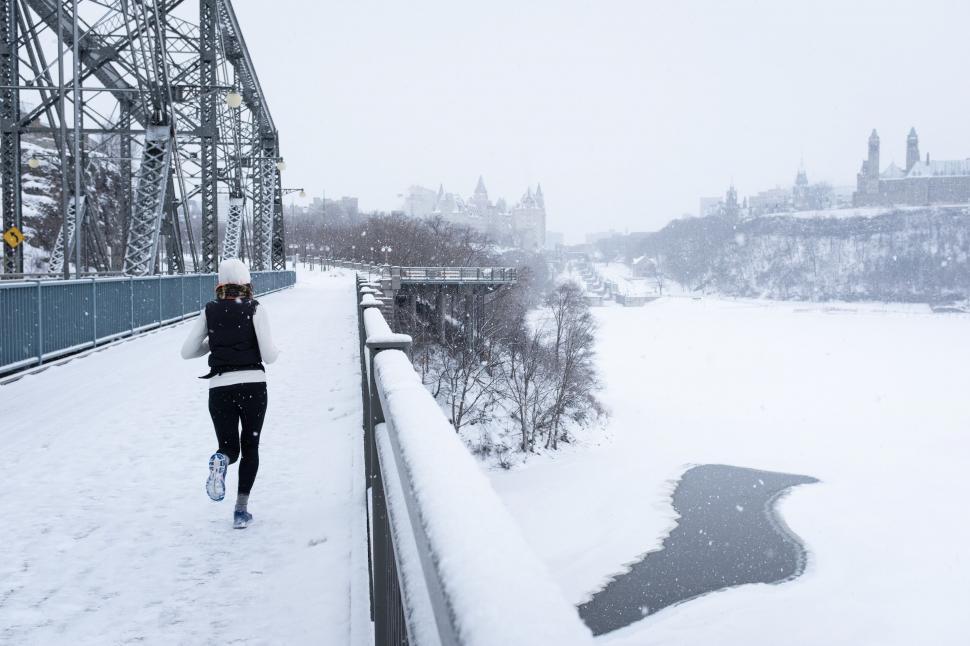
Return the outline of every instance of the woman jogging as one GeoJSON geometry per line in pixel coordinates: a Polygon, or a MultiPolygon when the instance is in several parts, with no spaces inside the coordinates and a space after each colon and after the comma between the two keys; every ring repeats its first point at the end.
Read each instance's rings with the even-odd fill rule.
{"type": "Polygon", "coordinates": [[[209,460],[209,474],[205,489],[212,500],[221,501],[225,496],[225,477],[228,466],[240,459],[237,497],[235,506],[233,528],[244,529],[253,518],[247,509],[249,496],[259,465],[258,446],[267,405],[267,390],[263,362],[274,363],[279,353],[272,340],[265,306],[254,300],[250,272],[239,259],[227,259],[220,264],[216,292],[216,300],[209,302],[193,324],[181,350],[184,360],[208,355],[209,372],[201,378],[209,381],[209,408],[218,442],[218,449],[209,460]]]}

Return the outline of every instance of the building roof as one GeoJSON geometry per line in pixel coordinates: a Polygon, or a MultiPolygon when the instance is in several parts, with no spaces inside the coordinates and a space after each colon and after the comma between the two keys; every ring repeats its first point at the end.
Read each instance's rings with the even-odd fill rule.
{"type": "Polygon", "coordinates": [[[889,166],[880,174],[880,179],[900,179],[906,176],[906,171],[896,165],[895,162],[891,162],[889,166]]]}
{"type": "Polygon", "coordinates": [[[906,176],[910,178],[917,177],[958,176],[970,176],[970,159],[959,160],[919,161],[914,165],[906,176]]]}

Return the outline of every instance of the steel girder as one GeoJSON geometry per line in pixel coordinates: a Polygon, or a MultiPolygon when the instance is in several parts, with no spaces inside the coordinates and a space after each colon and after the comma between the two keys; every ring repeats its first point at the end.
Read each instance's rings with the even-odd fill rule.
{"type": "MultiPolygon", "coordinates": [[[[21,162],[20,131],[17,125],[20,115],[20,94],[17,88],[20,82],[18,40],[17,0],[0,0],[0,97],[0,181],[3,189],[2,202],[2,222],[4,231],[14,226],[22,228],[21,185],[21,162]]],[[[23,247],[12,248],[0,241],[3,250],[3,268],[5,273],[19,273],[23,271],[23,247]]]]}
{"type": "Polygon", "coordinates": [[[225,226],[225,232],[223,248],[223,259],[235,258],[239,258],[241,253],[242,234],[242,230],[244,214],[244,201],[242,197],[230,197],[228,214],[225,226]]]}
{"type": "MultiPolygon", "coordinates": [[[[200,125],[199,130],[201,155],[201,194],[202,262],[201,271],[209,273],[218,270],[217,183],[217,149],[218,129],[215,93],[211,91],[200,92],[200,125]]],[[[214,88],[217,84],[217,13],[216,0],[200,0],[199,33],[199,65],[200,87],[205,88],[214,88]]]]}
{"type": "Polygon", "coordinates": [[[278,169],[274,169],[273,215],[272,232],[272,238],[271,261],[273,270],[286,270],[285,239],[285,230],[283,213],[282,194],[281,174],[278,169]]]}
{"type": "Polygon", "coordinates": [[[57,237],[49,262],[49,272],[56,275],[62,273],[65,262],[65,257],[70,255],[76,244],[76,235],[79,222],[84,223],[87,200],[83,197],[79,200],[75,200],[73,195],[68,198],[68,211],[57,237]],[[76,209],[76,204],[80,201],[80,214],[76,209]]]}
{"type": "Polygon", "coordinates": [[[124,273],[128,275],[141,276],[154,274],[157,256],[158,242],[165,203],[166,190],[169,185],[172,157],[172,138],[169,126],[152,126],[146,132],[141,163],[139,170],[133,210],[131,215],[124,267],[124,273]]]}
{"type": "Polygon", "coordinates": [[[272,265],[272,232],[274,209],[275,178],[276,176],[275,159],[263,158],[255,161],[254,169],[253,196],[254,221],[253,232],[253,266],[258,270],[269,270],[272,265]]]}

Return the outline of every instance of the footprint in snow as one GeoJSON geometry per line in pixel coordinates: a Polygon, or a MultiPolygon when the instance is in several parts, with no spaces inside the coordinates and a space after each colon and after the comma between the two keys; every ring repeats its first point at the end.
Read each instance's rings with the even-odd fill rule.
{"type": "Polygon", "coordinates": [[[323,538],[311,539],[308,543],[308,547],[313,547],[326,542],[327,538],[325,537],[321,537],[323,538]]]}

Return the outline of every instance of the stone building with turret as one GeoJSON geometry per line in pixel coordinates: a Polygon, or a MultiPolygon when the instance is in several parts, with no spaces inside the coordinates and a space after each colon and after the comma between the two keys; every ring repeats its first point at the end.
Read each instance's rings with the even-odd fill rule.
{"type": "Polygon", "coordinates": [[[922,206],[934,204],[957,204],[970,202],[970,159],[932,161],[928,153],[924,161],[920,159],[919,142],[917,132],[912,128],[907,136],[906,145],[905,168],[901,168],[893,162],[883,170],[880,164],[880,139],[875,129],[868,139],[868,154],[857,176],[857,187],[853,197],[853,205],[858,206],[888,206],[903,205],[922,206]]]}
{"type": "Polygon", "coordinates": [[[531,250],[544,249],[546,242],[546,217],[544,197],[540,184],[534,192],[530,186],[515,206],[509,208],[507,202],[501,198],[492,203],[483,179],[480,175],[472,195],[466,199],[457,194],[448,192],[440,185],[437,192],[420,186],[411,186],[405,199],[404,212],[417,217],[441,217],[447,221],[466,226],[485,233],[496,243],[531,250]]]}

